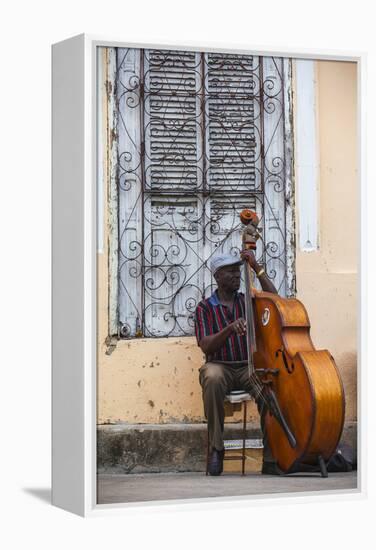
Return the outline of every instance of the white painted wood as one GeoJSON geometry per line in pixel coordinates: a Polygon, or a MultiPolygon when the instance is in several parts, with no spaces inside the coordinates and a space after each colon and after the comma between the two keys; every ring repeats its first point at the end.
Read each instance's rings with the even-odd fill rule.
{"type": "Polygon", "coordinates": [[[145,335],[165,336],[173,331],[173,335],[183,335],[189,331],[190,316],[195,311],[189,294],[200,295],[201,247],[202,227],[198,226],[200,200],[194,195],[183,197],[161,194],[185,190],[202,185],[202,155],[200,139],[201,107],[199,98],[194,95],[201,89],[200,68],[200,54],[186,54],[184,72],[178,70],[183,65],[180,56],[169,55],[177,63],[172,72],[168,61],[162,74],[156,76],[154,67],[159,54],[146,50],[145,55],[145,181],[146,189],[154,192],[144,200],[145,277],[144,292],[145,335]],[[181,164],[162,160],[162,155],[171,156],[173,162],[175,153],[181,150],[180,141],[185,145],[185,161],[181,164]],[[172,117],[186,130],[184,136],[174,136],[175,123],[170,136],[168,125],[172,117]],[[187,94],[190,90],[184,75],[194,84],[191,97],[187,94]],[[152,176],[152,170],[163,176],[160,180],[152,176]],[[165,94],[173,91],[186,96],[171,96],[165,94]],[[148,92],[158,90],[162,92],[158,97],[148,92]],[[162,126],[162,119],[167,126],[162,126]],[[187,109],[188,103],[192,110],[187,109]]]}
{"type": "Polygon", "coordinates": [[[299,215],[298,224],[299,249],[304,252],[313,252],[319,249],[319,158],[317,136],[315,66],[315,61],[307,60],[296,60],[295,65],[295,159],[297,198],[299,215]]]}
{"type": "Polygon", "coordinates": [[[263,57],[263,68],[264,105],[263,114],[264,142],[264,154],[265,158],[264,169],[264,236],[266,245],[265,264],[267,273],[272,280],[279,293],[283,296],[286,292],[285,272],[286,266],[285,229],[285,197],[284,188],[285,184],[284,161],[285,136],[284,127],[283,81],[280,77],[283,73],[283,64],[281,58],[263,57]]]}
{"type": "MultiPolygon", "coordinates": [[[[108,296],[109,302],[108,311],[109,319],[108,323],[110,336],[118,334],[118,316],[119,300],[118,273],[119,263],[118,258],[119,240],[118,236],[119,232],[119,222],[118,215],[119,201],[117,181],[117,164],[118,142],[116,137],[118,134],[118,113],[116,99],[116,48],[98,48],[98,53],[102,58],[102,72],[105,76],[104,80],[98,88],[102,90],[106,95],[107,101],[103,108],[102,116],[105,121],[106,129],[105,138],[106,150],[102,152],[106,155],[106,173],[105,171],[108,205],[108,219],[107,223],[108,237],[108,261],[109,271],[108,296]]],[[[100,75],[99,73],[96,81],[99,81],[100,75]]]]}
{"type": "Polygon", "coordinates": [[[293,128],[293,93],[292,60],[284,59],[283,65],[284,81],[285,82],[284,91],[285,128],[284,128],[286,139],[284,140],[285,154],[285,197],[286,243],[286,297],[294,297],[296,293],[296,282],[295,259],[296,246],[295,229],[295,203],[294,180],[294,151],[293,128]]]}
{"type": "Polygon", "coordinates": [[[117,54],[117,106],[118,110],[117,141],[117,172],[119,191],[118,199],[119,217],[119,245],[120,249],[119,260],[119,321],[129,327],[130,333],[134,335],[142,319],[142,308],[143,282],[141,274],[143,268],[141,246],[143,231],[143,194],[142,190],[141,137],[141,125],[140,84],[141,78],[140,49],[118,49],[117,54]]]}

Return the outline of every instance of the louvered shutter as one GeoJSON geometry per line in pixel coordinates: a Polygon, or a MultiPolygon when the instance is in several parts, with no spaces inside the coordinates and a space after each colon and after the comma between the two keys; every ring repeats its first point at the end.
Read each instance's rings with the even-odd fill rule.
{"type": "Polygon", "coordinates": [[[202,228],[199,224],[201,213],[197,191],[202,185],[202,143],[201,132],[202,120],[200,91],[201,81],[201,63],[200,54],[188,52],[145,50],[144,74],[145,96],[144,100],[145,158],[145,208],[144,231],[145,300],[144,309],[144,330],[146,335],[161,336],[170,335],[183,335],[192,332],[192,315],[202,286],[199,282],[202,258],[199,250],[202,239],[202,228]]]}
{"type": "Polygon", "coordinates": [[[209,184],[213,191],[225,191],[243,193],[255,191],[255,114],[253,89],[254,83],[254,60],[253,56],[228,55],[211,53],[206,55],[206,80],[207,96],[209,159],[210,164],[209,175],[209,184]]]}
{"type": "Polygon", "coordinates": [[[207,177],[207,186],[209,190],[209,197],[206,203],[206,213],[211,222],[208,226],[210,233],[207,237],[211,245],[209,253],[213,254],[218,247],[223,251],[232,251],[239,250],[242,237],[239,222],[239,213],[244,208],[256,209],[261,216],[262,204],[256,197],[256,168],[261,160],[256,158],[254,72],[254,56],[241,56],[233,54],[207,53],[205,57],[205,79],[206,113],[207,122],[205,131],[208,162],[207,177]]]}

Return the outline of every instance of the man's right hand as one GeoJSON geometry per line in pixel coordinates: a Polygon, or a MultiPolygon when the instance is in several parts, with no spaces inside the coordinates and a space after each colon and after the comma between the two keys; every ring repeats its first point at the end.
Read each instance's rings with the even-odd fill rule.
{"type": "Polygon", "coordinates": [[[246,335],[246,321],[242,318],[240,318],[235,321],[229,324],[224,328],[220,332],[205,336],[200,340],[199,345],[205,355],[209,355],[214,353],[222,347],[233,332],[241,336],[246,335]]]}
{"type": "Polygon", "coordinates": [[[232,330],[237,334],[241,336],[245,335],[246,333],[246,323],[245,319],[241,318],[239,318],[231,324],[232,330]]]}

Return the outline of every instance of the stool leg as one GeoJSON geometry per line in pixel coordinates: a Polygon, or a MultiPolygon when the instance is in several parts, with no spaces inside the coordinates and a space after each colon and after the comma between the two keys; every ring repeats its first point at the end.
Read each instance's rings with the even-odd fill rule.
{"type": "Polygon", "coordinates": [[[246,432],[246,428],[247,408],[247,401],[244,401],[243,405],[244,405],[243,427],[243,442],[242,461],[242,475],[245,475],[245,450],[246,432]]]}
{"type": "Polygon", "coordinates": [[[206,476],[208,476],[208,472],[209,454],[209,432],[207,427],[207,438],[206,455],[206,476]]]}

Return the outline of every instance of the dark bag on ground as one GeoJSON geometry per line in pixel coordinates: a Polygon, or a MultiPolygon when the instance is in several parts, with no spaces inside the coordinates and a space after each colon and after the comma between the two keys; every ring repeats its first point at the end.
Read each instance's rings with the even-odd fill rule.
{"type": "Polygon", "coordinates": [[[354,464],[352,448],[345,444],[340,444],[335,452],[330,459],[327,464],[327,472],[348,472],[353,470],[353,464],[354,464]]]}

